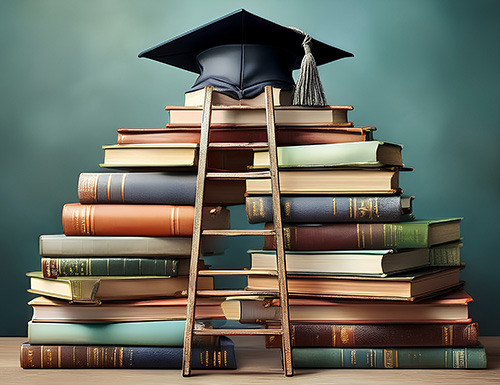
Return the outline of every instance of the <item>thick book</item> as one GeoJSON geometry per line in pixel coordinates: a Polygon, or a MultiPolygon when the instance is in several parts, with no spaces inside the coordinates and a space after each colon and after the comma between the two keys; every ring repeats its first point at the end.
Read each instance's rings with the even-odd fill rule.
{"type": "MultiPolygon", "coordinates": [[[[213,91],[212,94],[212,103],[215,107],[219,105],[226,106],[266,106],[265,97],[265,93],[263,92],[251,98],[236,99],[221,92],[213,91]]],[[[272,89],[274,106],[288,106],[292,105],[292,90],[284,90],[280,88],[274,87],[272,89]]],[[[191,91],[185,93],[185,106],[203,106],[204,102],[205,92],[204,88],[199,90],[191,91]]]]}
{"type": "MultiPolygon", "coordinates": [[[[294,323],[314,323],[349,324],[376,324],[403,323],[414,324],[441,323],[445,324],[454,323],[462,323],[467,324],[471,322],[468,311],[468,304],[472,301],[472,297],[463,290],[456,290],[436,297],[414,302],[406,301],[343,299],[314,298],[308,297],[301,298],[293,297],[289,298],[289,307],[290,321],[294,323]]],[[[228,297],[221,305],[228,320],[238,320],[244,323],[252,323],[280,319],[281,310],[277,299],[268,299],[260,301],[243,299],[239,297],[232,298],[228,297]]]]}
{"type": "MultiPolygon", "coordinates": [[[[182,365],[183,348],[175,346],[120,346],[86,345],[44,345],[25,343],[21,345],[20,364],[23,369],[180,369],[182,365]]],[[[192,347],[191,369],[237,369],[234,344],[228,337],[221,336],[218,343],[210,345],[205,344],[192,347]]]]}
{"type": "Polygon", "coordinates": [[[292,349],[293,364],[294,368],[347,368],[358,369],[362,368],[373,369],[485,369],[487,365],[486,351],[482,345],[465,347],[420,347],[398,348],[391,347],[379,348],[296,348],[292,349]]]}
{"type": "MultiPolygon", "coordinates": [[[[346,127],[324,126],[310,126],[306,127],[296,126],[279,126],[275,128],[277,144],[282,146],[316,144],[331,143],[360,142],[372,139],[376,127],[346,127]]],[[[172,127],[168,124],[166,128],[123,128],[117,129],[117,143],[121,145],[139,144],[174,143],[200,143],[200,128],[194,127],[172,127]]],[[[267,142],[267,130],[265,126],[249,127],[237,127],[211,124],[210,139],[212,143],[223,142],[267,142]]]]}
{"type": "MultiPolygon", "coordinates": [[[[154,170],[195,170],[198,163],[198,144],[194,143],[154,143],[150,144],[111,145],[103,146],[104,154],[104,161],[100,166],[106,168],[110,168],[130,170],[145,170],[149,171],[154,170]]],[[[253,153],[252,149],[240,149],[236,150],[226,149],[210,149],[207,154],[207,168],[214,170],[243,171],[251,164],[253,153]]]]}
{"type": "MultiPolygon", "coordinates": [[[[291,345],[295,347],[335,347],[339,348],[346,347],[383,347],[387,346],[400,347],[411,347],[422,346],[426,347],[439,346],[473,346],[479,344],[479,330],[477,321],[466,324],[439,324],[435,323],[421,324],[360,324],[356,325],[326,324],[304,324],[290,324],[291,345]]],[[[281,336],[266,336],[266,347],[270,348],[281,347],[281,336]]],[[[280,326],[276,323],[269,323],[267,328],[276,328],[280,326]]]]}
{"type": "MultiPolygon", "coordinates": [[[[42,257],[151,257],[166,257],[185,258],[190,257],[191,251],[191,237],[171,237],[123,236],[67,236],[63,234],[50,234],[39,236],[39,252],[42,257]]],[[[205,255],[220,254],[225,250],[225,244],[219,238],[213,237],[204,237],[201,247],[201,253],[205,255]]]]}
{"type": "MultiPolygon", "coordinates": [[[[429,266],[429,254],[428,249],[410,249],[402,251],[397,251],[393,249],[379,250],[350,250],[316,251],[285,251],[286,269],[289,274],[309,274],[318,275],[335,274],[384,276],[398,272],[429,266]]],[[[255,271],[262,270],[277,270],[276,251],[272,250],[252,249],[247,252],[251,254],[251,269],[255,271]]]]}
{"type": "MultiPolygon", "coordinates": [[[[298,169],[288,170],[286,169],[279,171],[280,190],[281,194],[314,195],[345,194],[343,195],[358,194],[360,195],[369,194],[391,195],[402,192],[399,186],[399,168],[361,168],[345,169],[327,168],[325,169],[314,169],[306,170],[298,169]]],[[[252,195],[271,194],[271,184],[269,179],[246,179],[246,193],[252,195]]]]}
{"type": "MultiPolygon", "coordinates": [[[[329,167],[367,167],[404,166],[401,154],[402,146],[397,144],[379,141],[365,141],[367,142],[327,144],[288,146],[281,146],[277,148],[278,165],[282,168],[329,167]]],[[[253,168],[269,168],[269,155],[268,151],[254,151],[253,168]]]]}
{"type": "MultiPolygon", "coordinates": [[[[122,322],[184,320],[186,315],[187,298],[164,298],[160,299],[131,301],[127,300],[115,301],[106,301],[94,304],[70,303],[64,300],[46,297],[36,297],[28,303],[33,309],[32,322],[85,323],[101,323],[122,322]]],[[[220,319],[225,317],[220,305],[222,298],[198,298],[195,315],[196,319],[220,319]]]]}
{"type": "MultiPolygon", "coordinates": [[[[392,196],[281,196],[282,220],[286,223],[324,223],[347,222],[365,223],[376,222],[398,222],[411,219],[413,196],[394,195],[392,196]]],[[[246,215],[249,223],[272,222],[273,218],[272,196],[248,196],[245,205],[246,215]]],[[[286,243],[291,244],[292,240],[285,238],[286,243]]],[[[332,251],[338,247],[328,247],[332,251]]],[[[319,228],[317,233],[322,234],[319,228]]],[[[359,247],[348,247],[353,249],[359,247]]]]}
{"type": "Polygon", "coordinates": [[[123,258],[87,258],[83,257],[75,258],[57,258],[41,257],[41,269],[44,277],[49,278],[53,278],[69,276],[153,276],[153,275],[174,277],[178,276],[179,260],[170,258],[135,258],[131,257],[123,258]]]}
{"type": "MultiPolygon", "coordinates": [[[[135,172],[128,173],[81,173],[78,182],[78,198],[81,204],[94,203],[158,204],[177,205],[194,205],[196,189],[196,173],[165,173],[151,172],[147,173],[135,172]]],[[[208,205],[217,205],[224,206],[244,203],[245,181],[207,180],[206,185],[204,202],[208,205]]]]}
{"type": "Polygon", "coordinates": [[[125,322],[101,323],[74,323],[52,322],[28,322],[28,342],[31,344],[52,345],[103,345],[158,346],[183,346],[183,338],[184,334],[185,320],[163,320],[165,321],[125,322]]]}
{"type": "MultiPolygon", "coordinates": [[[[352,110],[353,106],[335,106],[315,107],[293,106],[278,106],[274,108],[275,116],[275,123],[278,125],[288,125],[292,126],[303,125],[334,124],[339,126],[346,125],[352,125],[347,118],[348,111],[352,110]]],[[[223,123],[237,126],[242,125],[266,124],[266,110],[264,106],[257,107],[247,106],[215,106],[212,110],[211,122],[215,124],[223,123]]],[[[202,107],[173,106],[168,106],[165,108],[169,113],[171,125],[201,125],[202,107]]]]}
{"type": "MultiPolygon", "coordinates": [[[[108,300],[120,300],[151,299],[165,297],[181,297],[187,295],[188,283],[188,277],[183,276],[173,277],[151,276],[137,276],[133,277],[123,276],[83,276],[48,278],[44,278],[41,271],[26,273],[30,280],[30,288],[28,292],[39,295],[58,298],[76,302],[96,303],[108,300]]],[[[213,277],[198,277],[198,289],[213,289],[213,277]]]]}
{"type": "MultiPolygon", "coordinates": [[[[291,295],[312,296],[327,296],[341,298],[357,298],[366,299],[373,298],[412,301],[463,285],[459,277],[459,273],[462,267],[432,267],[381,277],[365,275],[328,275],[324,273],[295,275],[289,274],[287,278],[288,291],[291,295]]],[[[278,291],[278,282],[277,277],[272,275],[272,271],[257,271],[263,274],[252,274],[256,271],[250,270],[247,287],[249,290],[278,291]]]]}
{"type": "MultiPolygon", "coordinates": [[[[376,249],[393,248],[397,249],[416,248],[426,248],[460,240],[460,228],[461,218],[442,218],[440,219],[426,219],[389,223],[333,223],[294,225],[285,225],[283,229],[285,248],[289,250],[332,250],[355,249],[376,249]]],[[[290,215],[298,216],[303,208],[299,204],[295,205],[294,198],[290,198],[290,215]],[[292,213],[292,207],[296,210],[292,213]]],[[[351,198],[354,205],[349,205],[349,219],[357,207],[371,207],[365,203],[360,206],[360,198],[351,198]]],[[[384,214],[385,209],[392,206],[382,205],[383,200],[378,199],[374,205],[380,216],[384,214]]],[[[266,237],[264,243],[264,249],[274,249],[274,237],[266,237]]],[[[248,198],[249,203],[256,206],[256,213],[260,210],[259,200],[248,198]]],[[[266,198],[262,198],[261,205],[265,207],[262,211],[269,212],[269,204],[266,198]]],[[[394,204],[393,214],[397,215],[398,204],[394,204]]],[[[341,210],[336,207],[335,216],[340,215],[341,210]]],[[[385,201],[395,200],[397,197],[388,197],[385,201]]],[[[273,224],[269,223],[264,227],[271,228],[273,224]]],[[[347,208],[345,204],[343,208],[345,212],[347,208]]],[[[327,222],[323,220],[317,222],[327,222]]]]}
{"type": "MultiPolygon", "coordinates": [[[[62,212],[62,222],[64,234],[69,235],[77,235],[148,236],[155,236],[159,237],[172,236],[182,236],[191,237],[193,233],[194,211],[194,206],[158,205],[110,204],[88,204],[73,203],[64,205],[62,212]]],[[[203,227],[209,229],[229,229],[229,210],[219,207],[204,207],[203,227]]]]}

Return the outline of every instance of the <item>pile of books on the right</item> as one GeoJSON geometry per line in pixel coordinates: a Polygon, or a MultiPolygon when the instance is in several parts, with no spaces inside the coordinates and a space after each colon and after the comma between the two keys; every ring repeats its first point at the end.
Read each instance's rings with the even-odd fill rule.
{"type": "MultiPolygon", "coordinates": [[[[295,368],[486,368],[486,353],[478,339],[478,325],[469,318],[468,305],[473,299],[464,289],[458,273],[465,267],[460,258],[461,241],[460,226],[461,218],[448,218],[415,220],[412,211],[413,197],[404,195],[399,185],[399,173],[406,171],[401,156],[402,145],[368,139],[367,141],[278,147],[278,157],[287,269],[293,364],[295,368]]],[[[264,322],[268,328],[279,327],[279,300],[270,298],[254,301],[230,297],[222,305],[227,318],[245,323],[264,322]]],[[[277,290],[276,263],[273,237],[267,237],[261,250],[250,250],[252,267],[249,271],[247,289],[252,290],[277,290]]],[[[246,212],[250,223],[266,223],[266,227],[272,227],[272,206],[269,182],[261,180],[247,180],[246,212]]],[[[266,151],[254,152],[253,168],[268,168],[269,159],[266,151]]],[[[281,347],[281,337],[266,336],[266,347],[281,347]]]]}

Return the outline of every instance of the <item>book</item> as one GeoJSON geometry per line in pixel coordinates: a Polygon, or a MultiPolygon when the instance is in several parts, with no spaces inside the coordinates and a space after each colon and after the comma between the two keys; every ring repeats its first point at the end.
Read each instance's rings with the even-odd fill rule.
{"type": "MultiPolygon", "coordinates": [[[[425,248],[460,240],[460,230],[461,218],[443,218],[439,219],[426,219],[389,223],[352,223],[285,225],[283,229],[285,248],[289,250],[332,250],[355,249],[376,249],[393,248],[397,249],[416,248],[425,248]]],[[[255,212],[264,211],[267,218],[270,205],[267,198],[262,198],[265,209],[260,209],[259,200],[248,198],[249,203],[256,206],[255,212]]],[[[372,206],[371,212],[378,211],[380,215],[387,206],[379,198],[372,206]]],[[[360,205],[361,198],[351,198],[356,206],[349,206],[349,217],[357,217],[351,213],[355,210],[350,207],[371,207],[367,204],[360,205]]],[[[290,216],[297,213],[302,206],[293,204],[299,200],[290,197],[290,216]],[[291,211],[297,207],[296,211],[291,211]]],[[[274,249],[274,237],[266,237],[264,243],[264,249],[274,249]]],[[[341,210],[337,205],[335,215],[339,215],[341,210]]],[[[265,224],[265,228],[272,228],[272,223],[265,224]]],[[[387,201],[396,199],[393,196],[385,199],[387,201]]],[[[397,204],[394,204],[394,212],[396,213],[397,204]]],[[[320,222],[327,222],[321,218],[320,222]]],[[[344,203],[343,210],[347,208],[344,203]]],[[[336,200],[335,204],[341,201],[336,200]]]]}
{"type": "MultiPolygon", "coordinates": [[[[290,146],[281,146],[277,148],[278,166],[284,168],[323,167],[365,167],[404,166],[401,155],[402,146],[397,144],[379,141],[366,141],[362,142],[290,146]]],[[[267,150],[260,151],[255,149],[253,161],[253,168],[269,168],[269,154],[267,150]]]]}
{"type": "Polygon", "coordinates": [[[429,249],[429,258],[431,266],[458,266],[462,264],[461,257],[461,249],[463,244],[460,240],[455,242],[451,242],[434,246],[429,249]]]}
{"type": "MultiPolygon", "coordinates": [[[[321,296],[363,298],[373,298],[412,301],[463,285],[459,278],[459,272],[462,267],[434,267],[432,268],[424,268],[414,271],[385,276],[341,275],[329,275],[318,273],[305,275],[289,274],[287,278],[288,292],[295,295],[321,296]]],[[[248,290],[278,291],[278,282],[276,276],[271,275],[271,271],[262,271],[262,275],[250,274],[247,279],[247,286],[248,290]]]]}
{"type": "MultiPolygon", "coordinates": [[[[181,369],[183,348],[172,346],[128,346],[76,345],[38,345],[26,343],[21,345],[20,358],[20,364],[23,369],[148,369],[181,369]]],[[[217,344],[210,345],[192,346],[191,369],[236,369],[236,361],[234,343],[228,337],[220,336],[217,344]]]]}
{"type": "MultiPolygon", "coordinates": [[[[228,106],[233,106],[237,105],[242,106],[265,106],[265,93],[261,93],[254,97],[250,98],[236,99],[221,92],[213,91],[212,94],[212,105],[217,106],[221,105],[228,106]]],[[[292,91],[288,90],[283,90],[277,87],[272,88],[274,106],[292,105],[292,91]]],[[[185,93],[185,106],[202,106],[204,102],[205,90],[200,88],[199,90],[191,91],[185,93]]]]}
{"type": "MultiPolygon", "coordinates": [[[[413,196],[392,195],[394,196],[287,196],[281,196],[282,220],[287,223],[309,223],[354,222],[358,223],[373,222],[398,222],[411,219],[413,196]]],[[[251,196],[246,198],[245,207],[246,215],[249,223],[272,222],[273,218],[272,200],[271,196],[251,196]]],[[[285,238],[285,244],[292,244],[291,238],[285,238]]],[[[286,237],[290,237],[292,230],[285,230],[286,237]]],[[[319,227],[317,237],[322,237],[323,233],[319,227]]],[[[328,248],[332,250],[339,247],[334,246],[328,248]]],[[[359,248],[354,246],[341,248],[359,248]]],[[[308,231],[301,228],[298,231],[308,231]]],[[[335,242],[329,238],[330,243],[335,242]]],[[[325,227],[331,232],[330,227],[325,227]]],[[[312,241],[316,244],[320,242],[312,241]]]]}
{"type": "MultiPolygon", "coordinates": [[[[309,125],[331,124],[340,125],[352,125],[347,118],[347,112],[354,108],[351,106],[335,106],[315,107],[293,106],[278,106],[274,108],[275,116],[275,121],[276,125],[304,126],[309,125]]],[[[247,125],[266,124],[266,110],[264,106],[257,107],[247,106],[215,106],[212,110],[211,122],[215,124],[225,123],[235,125],[247,125]]],[[[165,109],[169,112],[170,122],[171,125],[201,125],[201,119],[202,107],[167,106],[165,109]]]]}
{"type": "MultiPolygon", "coordinates": [[[[299,298],[293,296],[289,298],[289,305],[290,321],[294,323],[314,323],[349,324],[373,324],[406,323],[410,324],[445,323],[462,323],[467,324],[471,322],[468,311],[468,304],[472,301],[472,297],[463,290],[456,290],[439,296],[418,301],[373,300],[315,298],[309,297],[299,298]]],[[[280,319],[279,299],[267,299],[259,301],[242,299],[241,297],[228,297],[221,305],[227,320],[238,320],[243,323],[252,323],[280,319]]]]}
{"type": "MultiPolygon", "coordinates": [[[[177,171],[194,171],[198,163],[198,144],[194,143],[156,143],[146,144],[142,144],[136,144],[124,145],[118,144],[103,146],[104,154],[104,161],[100,166],[105,168],[109,168],[131,170],[168,170],[173,169],[177,171]]],[[[253,153],[252,149],[240,149],[236,150],[226,149],[209,149],[207,156],[208,169],[218,170],[243,171],[251,164],[253,153]]]]}
{"type": "MultiPolygon", "coordinates": [[[[422,346],[426,347],[439,346],[473,346],[479,344],[479,330],[477,321],[466,324],[439,324],[435,323],[421,324],[360,324],[356,325],[322,324],[290,324],[290,331],[291,344],[295,347],[383,347],[387,346],[400,347],[406,346],[411,347],[422,346]]],[[[266,348],[281,347],[281,336],[266,336],[266,348]]],[[[272,323],[266,326],[270,328],[275,328],[279,325],[272,323]]]]}
{"type": "MultiPolygon", "coordinates": [[[[80,203],[112,203],[145,204],[194,205],[196,189],[196,173],[166,173],[150,172],[146,173],[136,172],[129,173],[80,173],[78,183],[78,198],[80,203]]],[[[245,181],[207,180],[206,185],[204,202],[208,205],[214,204],[224,206],[244,203],[245,181]]]]}
{"type": "Polygon", "coordinates": [[[86,258],[82,257],[76,258],[57,258],[41,257],[41,270],[45,278],[54,278],[68,276],[149,276],[153,275],[174,277],[178,275],[179,260],[170,258],[135,258],[131,257],[123,258],[86,258]]]}
{"type": "MultiPolygon", "coordinates": [[[[136,322],[145,321],[184,320],[186,315],[187,298],[164,298],[160,299],[131,301],[127,300],[115,301],[106,301],[96,304],[70,303],[64,300],[46,297],[36,297],[28,303],[33,309],[32,321],[37,322],[86,323],[136,322]]],[[[195,319],[218,319],[225,317],[220,306],[221,298],[198,298],[195,319]]]]}
{"type": "Polygon", "coordinates": [[[293,364],[294,368],[349,368],[358,369],[362,368],[377,369],[485,369],[487,361],[485,349],[482,345],[465,347],[421,347],[399,348],[390,347],[380,348],[298,348],[292,349],[293,364]]]}
{"type": "MultiPolygon", "coordinates": [[[[429,266],[429,256],[428,249],[410,249],[403,251],[397,251],[393,249],[379,250],[348,250],[326,251],[319,252],[315,251],[286,251],[285,256],[287,273],[291,274],[336,275],[370,275],[383,277],[398,272],[429,266]]],[[[248,251],[251,256],[251,270],[277,270],[276,251],[272,250],[253,249],[248,251]]]]}
{"type": "MultiPolygon", "coordinates": [[[[321,195],[336,194],[388,194],[394,194],[402,192],[399,186],[399,169],[383,168],[385,169],[366,169],[356,168],[354,169],[289,170],[279,170],[280,190],[282,194],[312,195],[315,194],[321,195]]],[[[264,194],[271,194],[271,182],[267,179],[246,179],[246,193],[255,195],[264,194]]]]}
{"type": "Polygon", "coordinates": [[[183,346],[183,341],[185,320],[169,320],[165,321],[129,322],[103,323],[74,323],[52,322],[28,322],[28,339],[30,344],[51,345],[102,345],[147,346],[183,346]]]}
{"type": "MultiPolygon", "coordinates": [[[[151,236],[163,237],[168,236],[193,236],[194,206],[160,205],[108,204],[88,204],[72,203],[63,205],[62,216],[63,231],[65,235],[72,235],[151,236]]],[[[204,207],[203,228],[220,229],[229,229],[229,210],[219,207],[204,207]]]]}
{"type": "MultiPolygon", "coordinates": [[[[136,257],[165,257],[186,258],[190,257],[191,251],[191,237],[171,237],[119,236],[67,236],[63,234],[50,234],[39,236],[39,254],[43,257],[136,257]]],[[[221,254],[224,250],[225,244],[220,239],[213,237],[206,237],[203,241],[201,247],[201,253],[205,255],[221,254]]]]}
{"type": "MultiPolygon", "coordinates": [[[[165,297],[178,297],[187,295],[188,277],[183,276],[173,277],[151,276],[136,276],[132,277],[116,276],[82,276],[50,278],[44,278],[41,271],[26,273],[30,280],[30,288],[28,292],[39,295],[53,297],[68,300],[74,302],[81,302],[96,303],[107,300],[120,300],[149,299],[165,297]]],[[[198,289],[213,289],[213,277],[198,277],[198,289]]]]}
{"type": "MultiPolygon", "coordinates": [[[[275,130],[277,144],[282,146],[311,144],[357,142],[371,140],[376,127],[347,127],[325,126],[277,126],[275,130]]],[[[167,123],[166,128],[123,128],[117,129],[117,145],[166,143],[200,143],[200,128],[172,126],[167,123]]],[[[225,142],[267,142],[267,130],[265,126],[247,127],[238,127],[220,124],[216,125],[212,124],[210,139],[212,143],[225,142]]]]}

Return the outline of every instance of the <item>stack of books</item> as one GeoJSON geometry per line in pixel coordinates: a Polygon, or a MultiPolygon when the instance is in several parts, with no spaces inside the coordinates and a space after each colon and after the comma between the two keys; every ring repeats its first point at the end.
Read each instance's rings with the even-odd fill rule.
{"type": "MultiPolygon", "coordinates": [[[[105,161],[101,166],[121,168],[125,172],[81,173],[78,182],[78,203],[65,204],[62,211],[63,234],[40,236],[41,271],[30,272],[30,292],[40,295],[32,300],[33,316],[28,326],[29,341],[21,347],[21,367],[26,368],[181,368],[182,357],[196,185],[196,143],[165,143],[158,146],[142,145],[136,148],[126,145],[105,146],[105,161]]],[[[228,337],[195,336],[192,368],[212,368],[231,369],[236,367],[234,344],[228,337]]],[[[204,228],[227,229],[230,225],[228,205],[243,202],[244,184],[212,185],[208,190],[217,205],[205,208],[204,228]]],[[[201,327],[215,327],[224,317],[218,298],[203,298],[198,301],[196,318],[201,327]]],[[[202,255],[216,255],[224,252],[224,243],[212,238],[202,243],[202,255]]],[[[213,289],[213,277],[199,277],[199,289],[213,289]]],[[[216,154],[215,161],[224,159],[227,154],[216,154]]],[[[200,261],[201,268],[207,267],[200,261]]]]}
{"type": "MultiPolygon", "coordinates": [[[[398,179],[399,172],[410,171],[404,167],[401,154],[402,145],[368,139],[362,142],[284,146],[278,147],[278,157],[285,244],[294,367],[407,368],[478,368],[486,366],[485,350],[478,342],[478,325],[468,316],[468,305],[473,299],[463,290],[464,282],[460,281],[459,272],[464,266],[460,259],[461,240],[460,227],[461,218],[413,219],[412,196],[403,196],[398,179]]],[[[280,315],[278,300],[269,298],[253,301],[236,297],[227,299],[222,305],[227,318],[244,322],[264,322],[270,328],[275,327],[280,315]]],[[[273,237],[266,237],[262,250],[250,250],[252,267],[249,271],[247,289],[272,291],[278,288],[273,237]]],[[[271,228],[272,208],[269,183],[263,180],[247,180],[246,214],[250,223],[265,223],[271,228]]],[[[255,151],[253,169],[269,167],[267,151],[255,151]]],[[[267,347],[281,347],[280,337],[266,336],[267,347]]],[[[320,114],[327,108],[320,108],[315,111],[320,114]]]]}

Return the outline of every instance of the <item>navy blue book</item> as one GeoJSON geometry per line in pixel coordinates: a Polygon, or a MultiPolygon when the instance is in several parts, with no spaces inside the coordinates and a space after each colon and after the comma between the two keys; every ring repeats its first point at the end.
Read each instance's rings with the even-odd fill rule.
{"type": "MultiPolygon", "coordinates": [[[[135,346],[131,347],[113,346],[60,345],[55,346],[43,345],[32,345],[24,342],[21,347],[20,363],[22,368],[27,369],[114,369],[180,369],[182,364],[183,347],[147,347],[135,346]]],[[[192,347],[192,369],[236,369],[236,362],[234,344],[228,337],[220,336],[217,344],[192,347]]]]}
{"type": "MultiPolygon", "coordinates": [[[[287,223],[319,223],[360,222],[399,222],[411,219],[412,205],[412,196],[393,195],[393,196],[281,196],[282,220],[287,223]]],[[[250,223],[272,222],[273,218],[272,200],[271,196],[248,196],[246,200],[246,215],[250,223]]]]}

